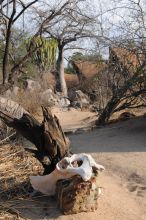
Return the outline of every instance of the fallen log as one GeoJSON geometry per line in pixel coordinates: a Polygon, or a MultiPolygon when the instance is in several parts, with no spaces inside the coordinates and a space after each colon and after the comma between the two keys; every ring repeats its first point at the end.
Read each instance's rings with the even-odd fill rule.
{"type": "Polygon", "coordinates": [[[6,116],[7,113],[7,115],[13,117],[11,118],[16,118],[18,119],[22,117],[24,113],[28,114],[29,116],[29,112],[24,109],[20,104],[12,100],[2,97],[0,97],[0,110],[3,114],[4,112],[6,116]]]}
{"type": "Polygon", "coordinates": [[[50,110],[46,108],[42,107],[43,115],[43,119],[42,123],[39,123],[30,113],[25,110],[17,103],[10,100],[4,98],[0,98],[0,119],[2,119],[6,125],[15,129],[24,137],[34,144],[36,146],[36,150],[30,150],[34,155],[42,164],[44,168],[44,174],[47,174],[52,172],[55,168],[58,161],[59,161],[65,156],[69,155],[69,144],[70,144],[68,139],[63,132],[61,127],[59,121],[56,116],[53,116],[50,110]]]}

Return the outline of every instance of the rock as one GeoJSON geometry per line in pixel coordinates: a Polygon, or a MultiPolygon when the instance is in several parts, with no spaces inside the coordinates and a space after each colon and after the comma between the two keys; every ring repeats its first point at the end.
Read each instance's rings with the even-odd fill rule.
{"type": "Polygon", "coordinates": [[[12,92],[9,88],[4,94],[5,98],[6,96],[7,98],[12,96],[12,92]]]}
{"type": "Polygon", "coordinates": [[[18,94],[21,90],[18,86],[14,86],[12,89],[8,89],[4,94],[4,96],[8,98],[12,97],[12,98],[17,96],[18,94]]]}
{"type": "Polygon", "coordinates": [[[100,108],[99,110],[98,104],[94,103],[96,104],[92,104],[90,107],[90,111],[93,112],[99,112],[100,108]]]}
{"type": "Polygon", "coordinates": [[[89,109],[90,102],[89,97],[80,90],[78,90],[76,91],[70,95],[69,100],[70,98],[71,104],[72,106],[78,108],[82,108],[80,109],[86,108],[88,107],[89,109]]]}
{"type": "Polygon", "coordinates": [[[16,97],[20,91],[20,88],[18,86],[14,86],[12,90],[12,92],[16,97]]]}
{"type": "Polygon", "coordinates": [[[59,97],[61,98],[57,101],[60,103],[58,103],[60,107],[66,107],[70,106],[70,100],[68,98],[64,97],[59,97]]]}
{"type": "Polygon", "coordinates": [[[52,89],[48,89],[44,91],[45,92],[40,93],[40,96],[42,103],[45,103],[45,105],[49,105],[53,106],[57,104],[57,96],[53,93],[52,89]]]}
{"type": "Polygon", "coordinates": [[[41,88],[41,85],[39,84],[40,83],[34,80],[28,79],[26,81],[26,89],[30,91],[33,91],[38,90],[38,92],[41,88]]]}
{"type": "Polygon", "coordinates": [[[97,179],[97,175],[95,175],[88,181],[84,182],[80,176],[74,176],[69,179],[63,180],[59,180],[56,185],[56,197],[58,204],[59,208],[63,211],[64,214],[75,214],[81,212],[86,212],[93,211],[97,210],[98,206],[98,198],[101,192],[99,186],[98,188],[97,179]]]}
{"type": "Polygon", "coordinates": [[[70,104],[70,102],[68,98],[66,97],[64,97],[60,94],[62,93],[56,93],[56,94],[51,90],[53,89],[47,89],[47,90],[41,93],[40,96],[41,100],[47,105],[51,105],[53,106],[55,105],[59,107],[68,107],[70,104]]]}
{"type": "Polygon", "coordinates": [[[128,112],[124,112],[120,114],[118,118],[118,120],[121,120],[122,121],[130,119],[135,117],[135,114],[128,112]]]}
{"type": "Polygon", "coordinates": [[[4,97],[0,97],[0,111],[5,112],[7,114],[11,117],[13,117],[19,119],[24,115],[22,114],[29,114],[20,104],[10,99],[4,97]]]}

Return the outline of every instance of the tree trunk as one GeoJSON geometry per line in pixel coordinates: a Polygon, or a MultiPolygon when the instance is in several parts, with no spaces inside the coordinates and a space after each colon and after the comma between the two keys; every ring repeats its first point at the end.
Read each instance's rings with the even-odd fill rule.
{"type": "Polygon", "coordinates": [[[56,80],[56,84],[58,90],[62,92],[64,96],[67,96],[67,87],[64,74],[64,50],[63,45],[59,45],[58,47],[59,51],[57,62],[57,67],[56,80]]]}
{"type": "Polygon", "coordinates": [[[3,63],[3,70],[2,68],[3,74],[3,84],[6,84],[8,81],[8,68],[9,60],[8,62],[9,54],[10,39],[11,35],[11,27],[12,23],[9,22],[7,31],[6,36],[6,42],[4,54],[3,63]]]}
{"type": "Polygon", "coordinates": [[[115,97],[113,96],[112,98],[108,103],[101,113],[96,123],[97,127],[99,125],[105,125],[108,121],[113,112],[119,103],[120,102],[120,98],[115,97]]]}
{"type": "Polygon", "coordinates": [[[75,61],[72,60],[71,63],[73,67],[73,68],[75,71],[78,77],[79,81],[80,82],[84,82],[82,81],[86,80],[86,78],[83,74],[83,73],[78,67],[75,62],[75,61]]]}
{"type": "Polygon", "coordinates": [[[6,35],[6,41],[4,53],[3,64],[3,70],[2,68],[3,76],[3,84],[4,84],[8,83],[8,79],[9,75],[8,73],[9,55],[10,40],[11,38],[11,31],[13,23],[13,19],[15,15],[16,11],[16,1],[13,1],[13,8],[11,16],[9,20],[8,21],[8,25],[6,35]]]}
{"type": "Polygon", "coordinates": [[[65,156],[69,156],[69,142],[68,138],[66,138],[63,132],[58,120],[56,116],[52,116],[51,111],[47,110],[46,108],[42,108],[44,118],[42,123],[41,124],[31,115],[27,112],[20,106],[16,103],[10,100],[3,99],[0,106],[4,105],[3,108],[1,106],[0,113],[0,117],[8,126],[13,128],[15,129],[23,136],[31,142],[36,146],[36,150],[29,150],[34,153],[35,157],[41,162],[44,168],[44,174],[48,174],[52,172],[55,168],[57,163],[65,156]]]}

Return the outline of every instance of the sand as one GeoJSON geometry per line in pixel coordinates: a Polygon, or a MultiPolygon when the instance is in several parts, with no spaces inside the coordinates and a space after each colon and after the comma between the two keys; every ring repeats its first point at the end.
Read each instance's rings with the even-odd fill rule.
{"type": "Polygon", "coordinates": [[[96,160],[98,162],[104,165],[106,169],[105,172],[100,174],[100,182],[103,189],[103,194],[99,201],[99,208],[97,212],[93,214],[90,218],[93,219],[105,220],[103,219],[112,220],[116,219],[121,220],[130,220],[146,219],[146,134],[146,117],[142,117],[122,122],[113,124],[93,131],[87,132],[83,134],[69,136],[72,144],[72,150],[78,153],[83,152],[91,153],[96,160]]]}
{"type": "MultiPolygon", "coordinates": [[[[68,135],[71,141],[71,150],[76,153],[84,152],[92,154],[96,161],[104,165],[106,169],[106,171],[100,174],[100,182],[104,192],[99,200],[99,209],[94,213],[80,214],[70,217],[65,216],[63,219],[80,219],[117,220],[139,220],[146,219],[146,117],[139,117],[127,121],[115,123],[99,129],[95,129],[92,131],[80,132],[77,134],[68,135]]],[[[90,124],[96,116],[93,112],[91,116],[88,112],[80,112],[80,113],[74,112],[73,118],[74,128],[79,126],[76,120],[86,127],[90,124]]],[[[64,130],[71,130],[72,126],[70,125],[67,113],[65,117],[62,113],[62,117],[59,115],[64,130]]]]}

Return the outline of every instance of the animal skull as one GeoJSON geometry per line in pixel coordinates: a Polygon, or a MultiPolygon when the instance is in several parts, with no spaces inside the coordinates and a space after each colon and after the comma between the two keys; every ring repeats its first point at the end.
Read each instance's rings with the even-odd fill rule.
{"type": "Polygon", "coordinates": [[[101,165],[97,164],[91,155],[86,154],[82,153],[84,154],[75,154],[70,157],[66,157],[57,163],[56,168],[51,174],[43,176],[30,176],[30,181],[34,189],[39,191],[45,194],[50,195],[54,195],[55,193],[56,186],[56,182],[61,179],[67,179],[75,175],[80,175],[84,181],[89,181],[92,176],[93,172],[92,168],[102,171],[105,168],[101,165]]]}

